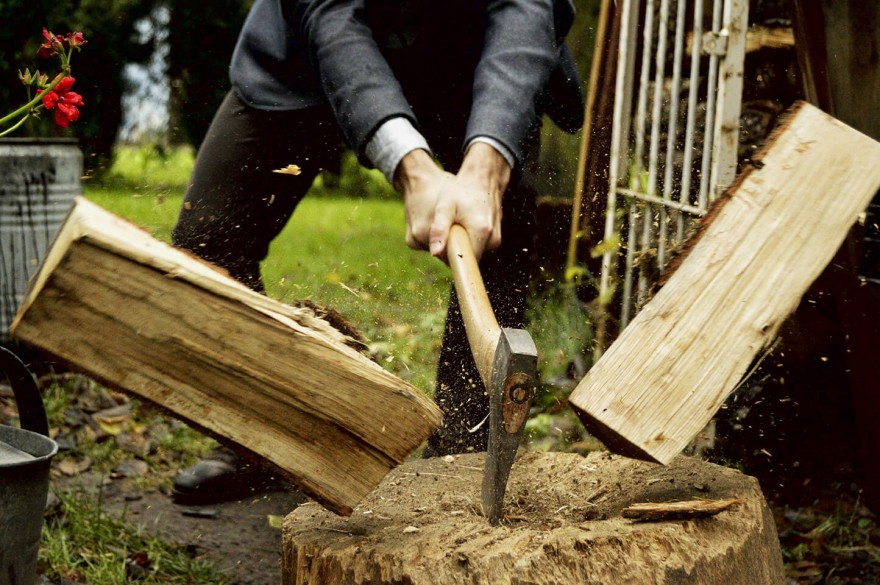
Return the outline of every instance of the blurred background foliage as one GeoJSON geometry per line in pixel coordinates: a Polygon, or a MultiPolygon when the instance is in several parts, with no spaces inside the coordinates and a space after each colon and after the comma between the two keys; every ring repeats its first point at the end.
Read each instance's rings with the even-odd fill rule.
{"type": "MultiPolygon", "coordinates": [[[[9,111],[24,102],[24,91],[17,78],[17,69],[52,66],[35,58],[43,25],[58,34],[81,30],[90,44],[73,59],[73,71],[77,83],[74,89],[83,95],[86,104],[79,121],[66,131],[55,128],[48,116],[30,122],[30,127],[15,134],[33,136],[73,135],[78,137],[86,158],[87,173],[98,177],[111,166],[115,146],[121,142],[156,145],[160,150],[184,146],[198,147],[216,109],[229,87],[227,67],[238,33],[252,0],[217,0],[206,3],[183,0],[0,0],[0,89],[0,111],[9,111]]],[[[548,122],[543,131],[543,151],[535,186],[540,195],[569,196],[572,189],[580,137],[563,133],[548,122]]],[[[578,15],[568,41],[578,63],[585,89],[599,4],[598,0],[576,0],[578,15]]],[[[343,164],[343,179],[327,178],[362,187],[358,190],[368,195],[389,196],[390,190],[376,186],[375,175],[362,175],[355,165],[343,164]]]]}

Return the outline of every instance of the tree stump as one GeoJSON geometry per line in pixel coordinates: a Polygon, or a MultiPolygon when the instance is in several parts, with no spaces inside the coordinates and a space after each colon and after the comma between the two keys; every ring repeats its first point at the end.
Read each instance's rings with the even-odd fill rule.
{"type": "Polygon", "coordinates": [[[484,453],[411,461],[394,470],[346,519],[335,515],[310,502],[291,513],[284,521],[282,571],[284,585],[387,584],[624,584],[775,584],[784,582],[782,560],[774,521],[756,480],[737,471],[682,456],[667,466],[628,459],[607,453],[578,454],[527,452],[517,458],[509,480],[502,523],[493,528],[482,515],[479,502],[484,453]],[[737,504],[708,518],[640,523],[622,518],[622,510],[633,503],[736,499],[737,504]]]}

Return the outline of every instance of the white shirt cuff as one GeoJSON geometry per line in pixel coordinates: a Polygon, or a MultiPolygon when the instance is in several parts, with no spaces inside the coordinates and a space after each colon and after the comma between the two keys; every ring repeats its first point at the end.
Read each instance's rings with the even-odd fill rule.
{"type": "Polygon", "coordinates": [[[366,146],[365,153],[367,157],[385,176],[389,183],[393,184],[394,174],[402,158],[411,151],[421,149],[431,152],[426,140],[414,127],[408,119],[403,117],[394,117],[383,123],[377,130],[366,146]]]}
{"type": "Polygon", "coordinates": [[[468,147],[475,142],[482,142],[488,144],[501,154],[503,158],[505,158],[511,169],[515,169],[515,158],[511,151],[508,148],[498,141],[488,136],[480,135],[482,136],[477,136],[470,140],[466,147],[468,147]]]}

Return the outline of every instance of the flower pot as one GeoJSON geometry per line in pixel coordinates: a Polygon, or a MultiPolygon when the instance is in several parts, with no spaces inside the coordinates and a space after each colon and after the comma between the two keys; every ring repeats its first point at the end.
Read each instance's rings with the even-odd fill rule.
{"type": "Polygon", "coordinates": [[[0,343],[8,341],[8,329],[27,289],[28,281],[35,272],[76,196],[82,194],[81,178],[83,157],[75,139],[1,138],[0,143],[0,343]]]}

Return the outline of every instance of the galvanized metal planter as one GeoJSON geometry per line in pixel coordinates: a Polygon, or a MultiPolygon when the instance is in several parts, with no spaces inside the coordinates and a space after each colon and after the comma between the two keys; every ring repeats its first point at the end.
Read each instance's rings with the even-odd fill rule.
{"type": "Polygon", "coordinates": [[[8,329],[27,288],[28,281],[37,268],[76,196],[82,194],[81,180],[83,157],[75,139],[2,138],[0,142],[0,344],[8,340],[8,329]]]}

